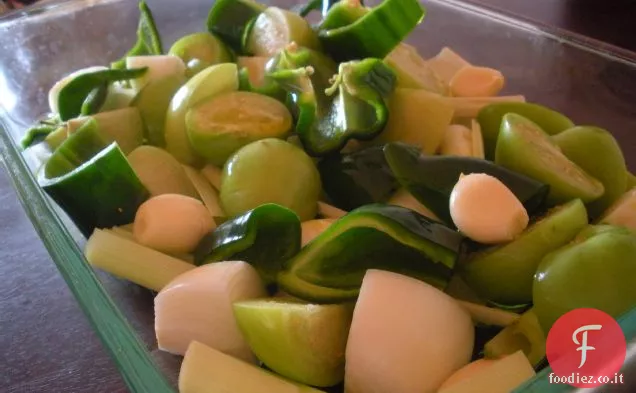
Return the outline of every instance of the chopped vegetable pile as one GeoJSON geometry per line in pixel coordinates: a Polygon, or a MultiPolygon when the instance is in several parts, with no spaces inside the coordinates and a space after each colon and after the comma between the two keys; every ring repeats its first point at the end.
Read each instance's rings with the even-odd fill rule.
{"type": "Polygon", "coordinates": [[[313,1],[296,11],[269,7],[251,0],[217,0],[211,8],[204,31],[184,36],[165,51],[150,9],[142,0],[136,45],[112,65],[83,68],[61,79],[49,92],[50,117],[30,129],[22,143],[25,149],[38,143],[51,153],[37,175],[42,188],[68,214],[88,240],[84,254],[92,265],[158,293],[155,299],[155,330],[159,349],[184,357],[179,378],[180,392],[317,392],[324,388],[351,393],[382,393],[512,391],[545,366],[545,339],[550,327],[562,314],[579,307],[598,308],[617,318],[636,306],[636,209],[636,177],[628,172],[620,146],[608,131],[594,126],[578,125],[565,115],[517,95],[500,95],[506,84],[503,72],[465,59],[448,47],[426,60],[405,39],[424,19],[425,9],[418,0],[386,0],[373,9],[356,0],[313,1]],[[304,17],[319,10],[324,18],[313,26],[304,17]]]}

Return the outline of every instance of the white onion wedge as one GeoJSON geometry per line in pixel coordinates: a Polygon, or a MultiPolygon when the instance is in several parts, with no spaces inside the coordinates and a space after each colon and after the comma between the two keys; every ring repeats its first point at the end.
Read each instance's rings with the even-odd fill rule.
{"type": "Polygon", "coordinates": [[[214,165],[209,164],[201,169],[201,173],[212,185],[218,192],[221,187],[222,170],[214,165]]]}
{"type": "Polygon", "coordinates": [[[409,192],[405,188],[401,188],[386,202],[391,205],[400,206],[414,211],[424,216],[440,222],[442,221],[429,209],[421,203],[409,192]]]}
{"type": "Polygon", "coordinates": [[[185,76],[186,67],[181,58],[173,55],[151,55],[147,56],[131,56],[126,58],[126,68],[142,68],[147,67],[147,71],[139,78],[131,80],[131,86],[138,92],[150,82],[168,76],[177,75],[181,75],[185,76]]]}
{"type": "Polygon", "coordinates": [[[346,351],[345,393],[433,393],[452,374],[470,361],[473,349],[474,329],[470,316],[454,299],[428,284],[415,279],[394,273],[370,269],[364,277],[358,300],[355,308],[346,351]]]}
{"type": "Polygon", "coordinates": [[[250,393],[259,392],[282,393],[321,393],[318,390],[290,382],[263,369],[234,358],[194,340],[188,348],[181,366],[179,377],[179,393],[250,393]]]}
{"type": "Polygon", "coordinates": [[[327,229],[336,219],[316,219],[312,220],[306,221],[301,224],[302,234],[301,246],[303,247],[309,243],[327,229]]]}
{"type": "Polygon", "coordinates": [[[244,261],[227,261],[214,263],[202,266],[181,275],[167,285],[155,298],[155,330],[159,349],[175,354],[183,355],[192,341],[198,341],[224,353],[254,364],[256,359],[242,335],[235,320],[232,307],[233,303],[237,301],[261,298],[267,296],[264,285],[255,269],[244,261]]]}
{"type": "Polygon", "coordinates": [[[223,217],[225,214],[220,204],[220,201],[218,193],[214,186],[197,170],[187,165],[182,165],[187,176],[196,189],[204,204],[210,213],[212,217],[223,217]]]}
{"type": "Polygon", "coordinates": [[[318,215],[325,218],[333,219],[337,219],[346,216],[347,212],[334,206],[328,204],[324,202],[318,201],[318,215]]]}

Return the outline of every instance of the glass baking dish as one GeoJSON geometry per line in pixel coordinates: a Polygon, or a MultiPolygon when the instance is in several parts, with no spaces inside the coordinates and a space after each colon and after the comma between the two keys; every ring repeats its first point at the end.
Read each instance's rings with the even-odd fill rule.
{"type": "MultiPolygon", "coordinates": [[[[138,14],[136,1],[128,0],[78,0],[49,2],[27,11],[16,12],[0,18],[0,154],[25,209],[62,275],[114,360],[131,391],[153,393],[174,392],[180,359],[157,350],[154,336],[152,293],[92,269],[82,255],[84,239],[63,212],[40,190],[32,174],[39,161],[36,153],[21,153],[17,145],[26,128],[48,111],[47,92],[50,86],[63,75],[81,67],[107,64],[124,54],[134,41],[138,14]]],[[[623,147],[630,170],[636,171],[636,54],[556,29],[506,17],[488,10],[453,0],[429,0],[424,3],[428,11],[424,23],[407,39],[426,57],[434,56],[443,46],[451,47],[472,62],[500,69],[508,79],[504,94],[524,94],[529,101],[542,103],[566,114],[577,124],[594,124],[611,130],[623,147]]],[[[182,35],[205,29],[205,19],[211,4],[210,0],[191,0],[177,4],[170,0],[150,0],[149,4],[153,11],[166,48],[182,35]]],[[[527,392],[566,392],[574,389],[565,385],[549,385],[546,369],[518,391],[527,392]]],[[[628,341],[636,343],[636,309],[620,320],[628,341]]],[[[630,382],[629,375],[636,376],[634,344],[628,348],[628,358],[624,370],[626,383],[630,382]]],[[[262,2],[285,7],[295,6],[296,0],[262,2]]],[[[624,385],[625,391],[635,391],[636,387],[624,385]]],[[[610,387],[601,387],[599,391],[611,391],[610,387]]]]}

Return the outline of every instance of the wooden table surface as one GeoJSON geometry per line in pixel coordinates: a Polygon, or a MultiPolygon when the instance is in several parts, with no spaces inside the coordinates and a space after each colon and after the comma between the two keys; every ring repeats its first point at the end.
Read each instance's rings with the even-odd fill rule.
{"type": "MultiPolygon", "coordinates": [[[[0,172],[0,393],[37,392],[117,393],[126,391],[123,381],[60,276],[20,205],[3,167],[0,172]]],[[[636,51],[636,1],[532,0],[471,0],[476,3],[481,3],[548,24],[559,26],[636,51]]]]}

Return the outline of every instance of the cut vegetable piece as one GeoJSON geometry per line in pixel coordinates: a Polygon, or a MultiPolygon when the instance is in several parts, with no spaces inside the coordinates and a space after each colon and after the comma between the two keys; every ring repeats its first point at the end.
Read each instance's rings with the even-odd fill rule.
{"type": "Polygon", "coordinates": [[[116,144],[103,139],[99,134],[95,123],[92,119],[84,126],[60,145],[47,162],[44,168],[38,175],[39,184],[44,190],[72,219],[84,236],[88,237],[95,228],[105,228],[132,222],[137,208],[148,198],[148,192],[139,180],[116,144]]]}
{"type": "Polygon", "coordinates": [[[501,103],[525,103],[526,100],[524,96],[520,95],[513,95],[509,96],[483,97],[472,98],[464,97],[445,97],[445,100],[453,107],[455,119],[469,118],[473,118],[477,117],[481,110],[491,105],[501,103]]]}
{"type": "Polygon", "coordinates": [[[444,135],[439,150],[440,155],[453,156],[473,157],[473,139],[472,130],[462,125],[456,125],[455,124],[448,126],[444,135]]]}
{"type": "Polygon", "coordinates": [[[209,12],[207,22],[207,27],[210,32],[216,34],[223,39],[226,44],[239,54],[245,54],[246,42],[253,24],[256,19],[267,7],[253,0],[217,0],[213,5],[209,12]]]}
{"type": "Polygon", "coordinates": [[[258,56],[273,56],[293,41],[300,46],[312,49],[319,49],[318,37],[306,20],[294,12],[276,7],[269,7],[257,17],[250,31],[246,49],[248,53],[258,56]]]}
{"type": "Polygon", "coordinates": [[[453,77],[463,68],[472,65],[451,49],[445,46],[436,56],[427,61],[429,67],[447,84],[449,84],[453,77]]]}
{"type": "Polygon", "coordinates": [[[234,313],[239,327],[256,356],[270,369],[285,377],[309,385],[321,387],[329,387],[340,383],[344,378],[344,362],[345,348],[350,327],[353,308],[351,304],[327,305],[315,305],[279,300],[269,299],[234,303],[234,313]]]}
{"type": "Polygon", "coordinates": [[[113,139],[125,155],[127,155],[143,143],[144,125],[139,111],[135,108],[123,108],[117,110],[95,114],[91,117],[96,121],[100,133],[113,139]]]}
{"type": "Polygon", "coordinates": [[[63,126],[60,126],[46,136],[45,141],[51,150],[52,151],[56,150],[66,139],[68,135],[67,131],[67,127],[63,126]]]}
{"type": "Polygon", "coordinates": [[[218,193],[211,184],[200,172],[193,168],[186,165],[182,165],[187,176],[195,188],[202,201],[212,217],[221,217],[225,216],[220,204],[220,199],[218,193]]]}
{"type": "Polygon", "coordinates": [[[450,214],[458,230],[471,239],[483,244],[496,244],[509,242],[515,239],[528,225],[529,217],[524,207],[512,192],[501,181],[494,177],[483,173],[473,173],[466,175],[461,175],[450,196],[450,214]]]}
{"type": "Polygon", "coordinates": [[[26,149],[48,138],[49,135],[54,132],[60,127],[56,124],[50,124],[38,123],[38,124],[28,129],[20,142],[21,149],[26,149]]]}
{"type": "Polygon", "coordinates": [[[233,313],[232,304],[238,301],[265,297],[267,294],[258,274],[249,264],[241,261],[226,261],[202,266],[182,274],[165,286],[155,298],[155,330],[159,349],[174,354],[183,355],[192,341],[198,341],[224,353],[248,362],[255,363],[255,358],[237,326],[233,313]]]}
{"type": "Polygon", "coordinates": [[[445,133],[452,120],[454,112],[452,105],[444,98],[423,90],[409,89],[396,89],[390,97],[389,102],[389,119],[384,130],[376,139],[377,143],[402,142],[418,146],[424,153],[433,154],[439,149],[445,133]]]}
{"type": "MultiPolygon", "coordinates": [[[[355,22],[370,11],[369,8],[362,6],[363,1],[353,0],[342,1],[338,0],[318,0],[312,2],[315,4],[315,8],[320,8],[323,18],[318,27],[321,30],[333,29],[349,25],[355,22]]],[[[306,15],[301,14],[304,18],[306,15]]],[[[311,7],[309,4],[307,7],[311,7]]]]}
{"type": "Polygon", "coordinates": [[[522,314],[520,318],[512,324],[504,329],[496,336],[485,344],[484,349],[484,355],[488,358],[497,359],[521,351],[525,355],[532,366],[536,367],[542,362],[546,355],[546,336],[543,331],[535,314],[532,309],[522,314]]]}
{"type": "Polygon", "coordinates": [[[105,84],[109,84],[117,81],[132,80],[141,77],[147,72],[147,68],[138,68],[134,69],[126,69],[122,70],[106,69],[96,70],[76,75],[59,90],[58,97],[58,107],[60,119],[64,121],[74,118],[80,115],[82,106],[88,95],[95,89],[100,87],[105,84]]]}
{"type": "Polygon", "coordinates": [[[482,173],[495,177],[508,187],[523,204],[529,214],[536,212],[542,205],[548,192],[548,187],[542,183],[494,164],[488,161],[467,157],[433,156],[422,154],[414,147],[399,143],[391,143],[384,146],[385,158],[393,173],[403,187],[407,189],[413,196],[430,209],[441,219],[450,224],[452,220],[449,210],[450,194],[461,174],[482,173]]]}
{"type": "Polygon", "coordinates": [[[126,86],[125,82],[116,82],[109,85],[107,91],[107,95],[104,103],[98,110],[102,112],[112,111],[125,108],[131,105],[131,103],[136,96],[137,92],[133,89],[126,86]]]}
{"type": "Polygon", "coordinates": [[[500,71],[490,68],[484,67],[466,66],[458,71],[449,82],[449,87],[453,96],[458,97],[492,97],[497,95],[504,86],[504,76],[500,71]]]}
{"type": "Polygon", "coordinates": [[[491,326],[497,326],[506,327],[511,325],[520,319],[519,314],[504,310],[464,301],[457,301],[471,316],[471,317],[476,324],[481,324],[491,326]]]}
{"type": "MultiPolygon", "coordinates": [[[[484,358],[473,361],[455,372],[448,378],[443,383],[438,390],[438,392],[443,392],[447,388],[459,382],[462,382],[467,379],[485,370],[491,365],[496,362],[495,360],[487,359],[482,359],[484,358]]],[[[505,393],[510,393],[508,392],[502,392],[505,393]]]]}
{"type": "Polygon", "coordinates": [[[128,161],[142,183],[148,190],[152,196],[156,196],[164,194],[180,194],[195,198],[199,197],[198,193],[179,162],[174,157],[164,150],[153,146],[140,146],[127,156],[128,161]]]}
{"type": "Polygon", "coordinates": [[[398,189],[399,185],[387,164],[382,147],[371,147],[346,155],[337,155],[327,156],[318,163],[318,169],[320,173],[323,189],[329,198],[337,207],[348,211],[369,204],[387,201],[398,189]]]}
{"type": "Polygon", "coordinates": [[[623,228],[617,228],[613,230],[603,230],[565,246],[545,256],[535,272],[533,288],[533,296],[534,310],[544,331],[547,332],[558,318],[569,311],[580,308],[595,308],[617,318],[636,306],[636,288],[632,278],[636,276],[636,235],[623,228]]]}
{"type": "Polygon", "coordinates": [[[346,211],[339,209],[324,202],[318,201],[318,216],[325,218],[337,219],[343,217],[348,213],[346,211]]]}
{"type": "Polygon", "coordinates": [[[627,179],[625,175],[627,169],[624,156],[619,145],[614,137],[606,130],[596,127],[573,127],[556,135],[552,139],[559,147],[564,155],[587,173],[603,183],[605,191],[601,197],[587,205],[590,218],[595,219],[599,216],[623,195],[626,187],[627,179]]]}
{"type": "Polygon", "coordinates": [[[195,266],[141,245],[131,240],[125,239],[120,235],[112,233],[106,230],[95,229],[85,245],[84,255],[91,265],[116,276],[130,281],[145,288],[155,291],[160,291],[170,282],[180,275],[195,268],[195,266]]]}
{"type": "Polygon", "coordinates": [[[131,103],[132,106],[137,108],[143,120],[145,132],[145,136],[149,144],[160,147],[165,147],[165,128],[166,114],[173,96],[186,81],[185,75],[173,75],[149,82],[137,95],[131,103]]]}
{"type": "Polygon", "coordinates": [[[594,201],[603,195],[604,191],[603,184],[587,173],[580,167],[566,157],[546,133],[536,124],[520,115],[511,113],[504,115],[497,143],[495,158],[497,164],[545,183],[551,187],[546,201],[552,205],[562,204],[577,198],[586,203],[594,201]]]}
{"type": "Polygon", "coordinates": [[[222,392],[241,393],[253,393],[259,391],[277,393],[320,393],[320,391],[285,380],[270,372],[227,355],[197,341],[193,341],[188,347],[179,374],[179,393],[218,393],[222,392]]]}
{"type": "MultiPolygon", "coordinates": [[[[424,18],[425,10],[418,0],[386,0],[377,6],[351,24],[336,28],[319,30],[319,38],[326,52],[339,62],[357,59],[372,58],[385,58],[424,18]]],[[[332,8],[329,13],[337,11],[332,8]]],[[[362,7],[359,3],[355,5],[362,7]]],[[[325,18],[330,18],[329,14],[325,18]]]]}
{"type": "Polygon", "coordinates": [[[327,229],[336,219],[316,219],[312,220],[306,221],[301,224],[302,235],[301,239],[301,247],[303,247],[309,243],[327,229]]]}
{"type": "Polygon", "coordinates": [[[167,114],[165,125],[165,138],[167,151],[173,155],[181,162],[187,165],[196,166],[200,161],[189,142],[186,130],[186,113],[190,108],[207,99],[216,95],[238,90],[237,65],[230,62],[209,67],[198,73],[179,89],[172,99],[167,114]]]}
{"type": "Polygon", "coordinates": [[[269,138],[256,141],[241,148],[229,159],[224,168],[220,193],[223,209],[230,217],[242,214],[263,204],[274,203],[289,208],[297,214],[301,222],[316,217],[317,203],[321,187],[320,176],[312,160],[304,151],[289,143],[278,139],[269,138]]]}
{"type": "Polygon", "coordinates": [[[244,91],[251,92],[271,97],[285,104],[287,94],[283,88],[277,83],[266,75],[266,67],[271,58],[267,57],[237,57],[237,63],[239,70],[239,90],[244,91]]]}
{"type": "Polygon", "coordinates": [[[209,66],[222,63],[227,63],[232,61],[232,56],[221,40],[211,33],[207,32],[200,32],[187,35],[176,41],[169,50],[169,54],[179,57],[185,65],[185,77],[190,78],[209,66]]]}
{"type": "Polygon", "coordinates": [[[633,174],[629,172],[627,172],[627,184],[626,191],[628,191],[636,187],[636,176],[633,174]]]}
{"type": "MultiPolygon", "coordinates": [[[[535,377],[536,373],[525,357],[520,351],[493,362],[477,372],[471,373],[472,375],[466,377],[439,390],[439,393],[465,393],[487,391],[491,393],[508,393],[514,391],[526,382],[535,377]]],[[[463,369],[457,372],[462,372],[463,369]]]]}
{"type": "Polygon", "coordinates": [[[403,42],[398,45],[384,60],[387,64],[393,68],[397,76],[397,88],[404,88],[423,89],[433,93],[444,95],[448,95],[448,88],[427,63],[419,54],[416,48],[403,42]]]}
{"type": "Polygon", "coordinates": [[[155,55],[161,55],[163,51],[161,39],[157,30],[152,13],[146,2],[142,0],[139,3],[140,16],[137,29],[137,40],[135,44],[127,53],[123,58],[111,64],[111,68],[116,69],[121,69],[125,67],[126,58],[130,56],[155,55]]]}
{"type": "Polygon", "coordinates": [[[366,205],[351,212],[331,225],[328,229],[316,238],[287,263],[286,269],[278,277],[280,287],[288,293],[299,298],[322,303],[331,303],[354,298],[358,293],[365,271],[369,269],[384,269],[398,272],[421,279],[439,288],[443,288],[447,285],[457,258],[462,248],[463,237],[449,228],[426,218],[409,209],[387,205],[366,205]]]}
{"type": "Polygon", "coordinates": [[[365,276],[354,313],[346,350],[345,391],[349,393],[384,392],[400,393],[435,392],[450,375],[470,361],[473,346],[474,330],[470,316],[450,297],[434,287],[412,278],[384,271],[369,270],[365,276]]]}
{"type": "Polygon", "coordinates": [[[80,115],[90,115],[99,112],[100,109],[105,102],[108,90],[109,87],[107,83],[104,83],[99,86],[95,88],[87,95],[82,104],[80,111],[80,115]]]}
{"type": "Polygon", "coordinates": [[[59,113],[59,95],[60,91],[74,79],[81,75],[92,73],[96,71],[103,71],[109,68],[102,66],[92,66],[77,70],[65,76],[55,83],[51,88],[48,93],[47,97],[50,110],[53,113],[59,113]]]}
{"type": "Polygon", "coordinates": [[[135,216],[133,233],[136,241],[141,244],[159,251],[171,254],[183,254],[192,252],[204,236],[215,228],[215,224],[211,216],[200,200],[178,194],[163,194],[149,199],[140,206],[135,216]]]}
{"type": "Polygon", "coordinates": [[[587,214],[584,206],[580,200],[576,200],[556,208],[546,217],[534,223],[518,238],[511,243],[474,254],[461,268],[462,276],[468,285],[482,297],[500,304],[513,305],[531,302],[533,277],[543,257],[572,240],[580,230],[584,228],[588,222],[587,214]]]}
{"type": "Polygon", "coordinates": [[[150,82],[162,79],[169,76],[185,76],[186,68],[185,64],[179,57],[172,55],[154,55],[152,56],[134,56],[126,58],[126,67],[130,69],[137,68],[147,68],[147,71],[141,77],[131,80],[131,87],[138,92],[150,82]]]}
{"type": "Polygon", "coordinates": [[[222,169],[212,165],[207,165],[201,169],[202,175],[208,180],[217,191],[221,190],[222,173],[222,169]]]}
{"type": "Polygon", "coordinates": [[[484,140],[485,152],[486,158],[490,160],[494,160],[498,136],[500,131],[504,115],[511,113],[515,113],[525,117],[539,126],[545,132],[550,135],[555,135],[567,129],[574,127],[573,122],[564,115],[549,108],[534,103],[516,102],[504,102],[500,103],[491,103],[480,110],[478,114],[475,114],[481,126],[484,140]]]}
{"type": "Polygon", "coordinates": [[[473,152],[473,157],[480,159],[485,159],[484,144],[480,123],[473,119],[471,121],[472,144],[473,152]]]}
{"type": "Polygon", "coordinates": [[[275,99],[255,93],[239,91],[215,96],[191,108],[186,115],[186,124],[188,139],[196,153],[214,165],[223,166],[229,157],[242,147],[257,140],[269,138],[285,138],[292,128],[292,116],[284,105],[275,99]]]}
{"type": "Polygon", "coordinates": [[[386,203],[390,205],[400,206],[414,211],[424,216],[436,221],[441,221],[432,211],[422,204],[409,192],[405,188],[400,188],[386,203]]]}
{"type": "Polygon", "coordinates": [[[600,221],[601,224],[608,224],[628,228],[636,234],[636,187],[626,193],[609,208],[600,221]]]}
{"type": "Polygon", "coordinates": [[[264,204],[239,216],[224,222],[200,243],[195,253],[196,257],[196,263],[200,265],[230,259],[243,260],[251,264],[268,284],[274,281],[284,262],[298,253],[301,242],[301,225],[297,215],[292,211],[276,204],[264,204]]]}

